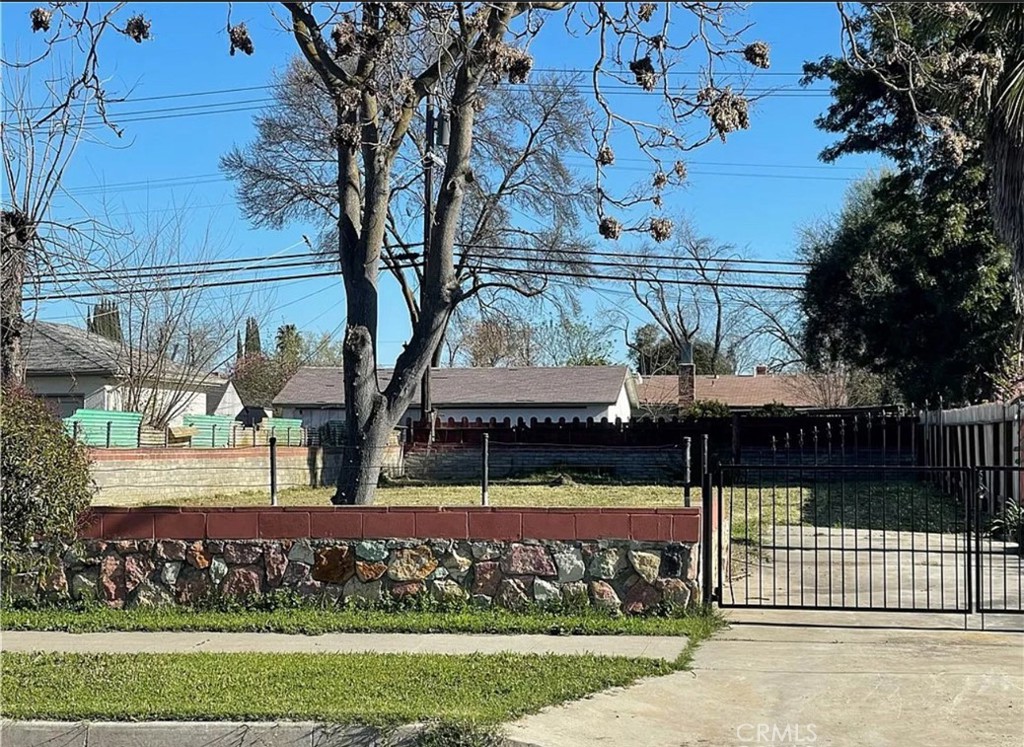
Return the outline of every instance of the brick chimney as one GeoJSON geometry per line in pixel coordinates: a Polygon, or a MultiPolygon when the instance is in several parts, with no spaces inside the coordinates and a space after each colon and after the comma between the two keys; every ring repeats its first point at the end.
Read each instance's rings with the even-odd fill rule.
{"type": "Polygon", "coordinates": [[[767,365],[757,365],[755,368],[755,376],[764,376],[768,375],[768,369],[767,365]]]}
{"type": "Polygon", "coordinates": [[[678,411],[680,415],[684,415],[695,402],[695,365],[693,361],[692,345],[688,342],[684,342],[681,346],[678,376],[678,411]]]}

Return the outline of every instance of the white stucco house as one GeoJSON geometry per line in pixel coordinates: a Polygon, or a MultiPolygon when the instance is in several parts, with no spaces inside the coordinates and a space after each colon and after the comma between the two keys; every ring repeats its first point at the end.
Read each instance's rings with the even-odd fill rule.
{"type": "MultiPolygon", "coordinates": [[[[463,418],[501,421],[507,418],[514,424],[521,418],[528,423],[533,418],[558,420],[587,419],[628,420],[637,403],[634,380],[625,366],[585,366],[578,367],[436,368],[431,372],[431,391],[436,416],[442,420],[463,418]]],[[[315,428],[328,421],[344,419],[345,407],[342,369],[333,367],[304,367],[299,369],[274,399],[275,410],[280,410],[283,417],[301,419],[305,428],[315,428]]],[[[419,395],[418,391],[414,403],[401,419],[420,420],[419,395]]],[[[382,369],[380,386],[386,386],[391,370],[382,369]]]]}
{"type": "Polygon", "coordinates": [[[147,358],[136,351],[128,351],[124,345],[78,327],[38,321],[26,324],[22,336],[27,388],[53,405],[61,417],[71,416],[78,408],[121,411],[125,409],[129,378],[134,381],[139,401],[148,401],[158,407],[170,405],[172,412],[169,425],[180,425],[185,415],[225,415],[235,419],[244,407],[231,382],[215,374],[192,369],[167,360],[145,368],[152,373],[140,381],[141,375],[132,376],[130,367],[147,358]]]}

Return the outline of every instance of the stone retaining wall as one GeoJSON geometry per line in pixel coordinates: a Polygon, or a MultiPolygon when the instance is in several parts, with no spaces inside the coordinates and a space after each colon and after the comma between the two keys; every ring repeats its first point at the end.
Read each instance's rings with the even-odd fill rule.
{"type": "Polygon", "coordinates": [[[67,550],[51,570],[10,576],[9,594],[20,599],[30,596],[90,598],[115,608],[166,605],[195,605],[220,597],[242,600],[281,590],[335,602],[353,600],[370,603],[424,594],[446,601],[465,600],[482,607],[497,606],[518,611],[532,604],[549,605],[562,602],[636,614],[654,611],[662,602],[684,607],[699,597],[697,544],[651,543],[610,540],[588,542],[528,541],[521,542],[404,539],[347,541],[302,539],[281,541],[88,540],[82,547],[67,550]]]}
{"type": "Polygon", "coordinates": [[[38,546],[34,570],[6,575],[5,591],[15,597],[97,599],[111,607],[200,604],[221,598],[245,600],[282,590],[334,602],[372,603],[426,594],[443,601],[463,600],[482,607],[496,606],[516,610],[531,605],[573,604],[632,614],[651,612],[662,605],[685,606],[699,599],[699,511],[695,509],[630,510],[626,509],[391,509],[341,508],[286,510],[106,510],[97,513],[85,533],[91,537],[57,553],[38,546]],[[434,527],[437,531],[388,537],[384,526],[434,527]]]}

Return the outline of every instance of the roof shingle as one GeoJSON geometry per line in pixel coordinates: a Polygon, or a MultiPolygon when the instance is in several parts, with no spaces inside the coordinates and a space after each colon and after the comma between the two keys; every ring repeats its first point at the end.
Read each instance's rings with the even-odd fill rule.
{"type": "MultiPolygon", "coordinates": [[[[700,401],[717,400],[731,407],[758,407],[776,402],[791,407],[815,407],[818,403],[814,388],[808,384],[807,377],[797,374],[769,374],[765,375],[696,375],[695,380],[695,400],[700,401]]],[[[678,402],[679,383],[676,375],[645,376],[636,388],[641,407],[664,407],[678,402]]]]}
{"type": "MultiPolygon", "coordinates": [[[[439,406],[510,406],[612,404],[617,401],[629,371],[623,366],[593,366],[552,368],[536,367],[506,368],[438,368],[431,371],[432,400],[439,406]]],[[[286,384],[273,401],[276,406],[344,406],[343,371],[336,367],[302,367],[286,384]]],[[[380,387],[385,387],[390,379],[392,370],[380,369],[380,387]]]]}
{"type": "MultiPolygon", "coordinates": [[[[134,356],[129,355],[128,348],[103,336],[78,327],[48,322],[36,321],[25,324],[22,335],[22,342],[26,373],[30,375],[82,375],[91,374],[115,377],[125,376],[131,368],[133,356],[136,364],[152,354],[134,351],[134,356]]],[[[190,380],[201,386],[223,385],[226,380],[219,376],[183,366],[173,361],[165,361],[161,366],[154,366],[147,363],[145,368],[163,372],[181,382],[190,380]]]]}

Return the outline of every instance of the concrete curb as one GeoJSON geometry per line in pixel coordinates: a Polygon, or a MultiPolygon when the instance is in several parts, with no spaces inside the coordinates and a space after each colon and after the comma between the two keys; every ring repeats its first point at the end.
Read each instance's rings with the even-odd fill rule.
{"type": "MultiPolygon", "coordinates": [[[[99,722],[23,721],[3,720],[0,724],[0,743],[5,747],[180,747],[185,744],[194,747],[412,747],[424,725],[412,724],[386,730],[374,727],[303,722],[99,722]]],[[[535,743],[505,739],[503,747],[541,747],[535,743]]]]}

